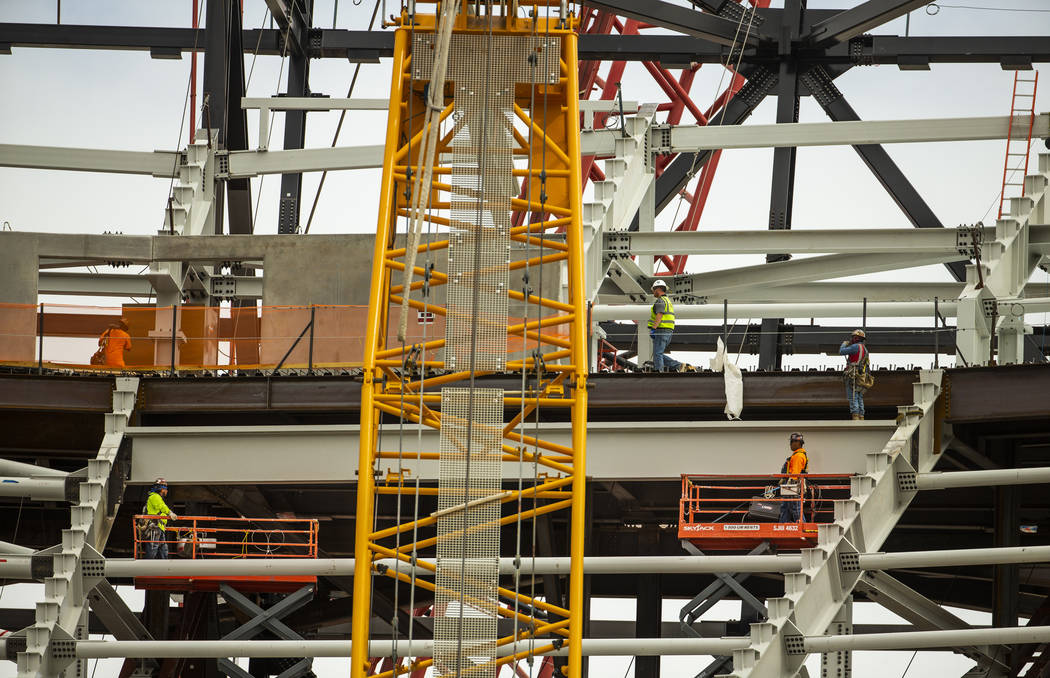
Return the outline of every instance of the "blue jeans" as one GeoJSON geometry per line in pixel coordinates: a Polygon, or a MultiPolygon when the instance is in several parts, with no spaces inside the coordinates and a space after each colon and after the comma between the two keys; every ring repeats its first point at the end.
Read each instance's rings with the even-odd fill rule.
{"type": "Polygon", "coordinates": [[[846,395],[851,415],[865,415],[865,410],[863,396],[863,390],[856,387],[852,382],[847,381],[845,386],[846,390],[846,395]]]}
{"type": "MultiPolygon", "coordinates": [[[[151,542],[145,544],[145,559],[168,559],[169,555],[168,548],[168,543],[166,542],[151,542]]],[[[159,539],[166,539],[166,536],[162,534],[159,539]]]]}
{"type": "Polygon", "coordinates": [[[656,329],[651,334],[653,349],[653,360],[654,369],[659,372],[665,371],[665,365],[668,371],[676,371],[681,367],[681,363],[669,356],[664,355],[670,343],[673,330],[669,329],[656,329]]]}
{"type": "Polygon", "coordinates": [[[782,498],[786,500],[780,502],[780,517],[779,519],[781,523],[794,523],[799,522],[800,516],[800,502],[798,497],[791,498],[782,498]]]}

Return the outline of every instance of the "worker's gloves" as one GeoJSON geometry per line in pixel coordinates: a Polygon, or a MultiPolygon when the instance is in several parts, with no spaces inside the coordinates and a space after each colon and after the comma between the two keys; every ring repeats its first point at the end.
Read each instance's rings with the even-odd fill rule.
{"type": "Polygon", "coordinates": [[[650,338],[655,338],[656,334],[656,333],[655,329],[651,329],[650,328],[649,333],[650,338]]]}
{"type": "Polygon", "coordinates": [[[168,515],[169,518],[174,521],[178,519],[178,517],[174,512],[170,512],[168,515]]]}

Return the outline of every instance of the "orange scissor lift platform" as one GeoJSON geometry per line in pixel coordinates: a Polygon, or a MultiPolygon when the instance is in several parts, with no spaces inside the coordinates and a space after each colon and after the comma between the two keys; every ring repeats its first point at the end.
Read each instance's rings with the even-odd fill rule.
{"type": "MultiPolygon", "coordinates": [[[[170,559],[214,560],[218,559],[291,558],[316,558],[319,526],[316,519],[285,519],[235,518],[204,516],[186,516],[169,522],[163,532],[144,533],[133,526],[134,554],[136,558],[144,558],[153,546],[167,545],[170,559]]],[[[142,576],[134,578],[137,589],[184,592],[219,591],[224,584],[243,592],[291,593],[317,581],[315,576],[226,576],[142,576]]],[[[156,520],[165,516],[136,515],[134,520],[156,520]]]]}
{"type": "Polygon", "coordinates": [[[781,474],[765,475],[739,475],[683,474],[678,537],[690,542],[702,551],[750,550],[767,541],[779,550],[794,550],[816,546],[819,525],[833,522],[834,501],[848,498],[850,494],[850,474],[804,474],[798,482],[798,496],[781,496],[778,489],[782,482],[791,480],[791,476],[781,474]],[[795,522],[779,522],[780,505],[788,502],[798,505],[800,519],[795,522]]]}

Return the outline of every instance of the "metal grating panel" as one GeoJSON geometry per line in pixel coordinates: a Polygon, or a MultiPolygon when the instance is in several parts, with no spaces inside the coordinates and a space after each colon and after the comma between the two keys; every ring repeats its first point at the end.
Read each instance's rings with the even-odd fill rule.
{"type": "Polygon", "coordinates": [[[434,635],[435,639],[434,662],[436,676],[467,675],[494,678],[496,674],[496,649],[501,505],[497,497],[502,494],[503,389],[446,387],[442,389],[442,420],[440,432],[440,465],[438,507],[440,514],[437,523],[437,560],[434,635]]]}
{"type": "MultiPolygon", "coordinates": [[[[513,176],[514,87],[516,83],[557,83],[560,72],[560,37],[456,34],[451,39],[447,78],[454,83],[454,134],[451,142],[450,219],[445,359],[448,369],[503,370],[506,364],[506,334],[510,252],[511,200],[519,191],[513,176]]],[[[413,78],[428,79],[433,68],[434,34],[416,34],[413,43],[413,78]]]]}

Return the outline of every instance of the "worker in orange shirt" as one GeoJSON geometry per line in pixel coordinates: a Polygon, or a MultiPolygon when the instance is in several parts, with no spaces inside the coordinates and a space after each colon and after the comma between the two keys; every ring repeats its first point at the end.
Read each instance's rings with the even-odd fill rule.
{"type": "Polygon", "coordinates": [[[104,366],[109,367],[125,368],[124,354],[131,349],[130,333],[128,333],[129,325],[122,317],[117,323],[113,323],[99,338],[98,344],[104,353],[104,366]]]}
{"type": "Polygon", "coordinates": [[[780,523],[792,523],[799,522],[801,515],[801,503],[802,481],[801,476],[808,472],[808,456],[804,446],[804,439],[801,433],[790,433],[789,442],[791,453],[785,461],[780,473],[792,476],[788,478],[781,478],[779,492],[782,499],[780,503],[780,523]]]}

